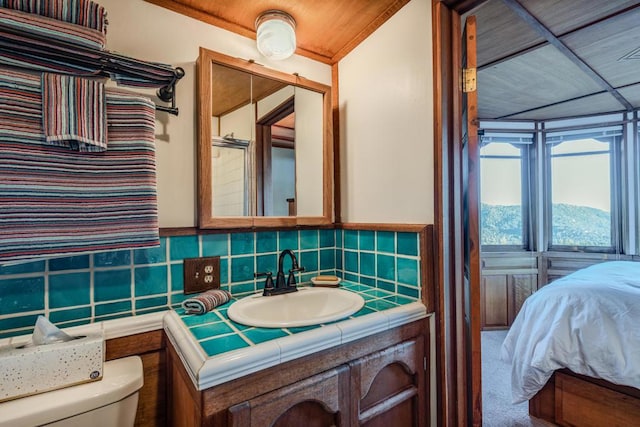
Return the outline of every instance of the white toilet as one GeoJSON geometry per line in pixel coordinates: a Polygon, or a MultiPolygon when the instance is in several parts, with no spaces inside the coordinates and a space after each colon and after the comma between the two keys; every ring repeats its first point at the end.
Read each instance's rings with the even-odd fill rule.
{"type": "Polygon", "coordinates": [[[130,427],[134,425],[138,401],[138,392],[143,384],[143,369],[140,357],[134,356],[105,362],[102,380],[74,386],[0,403],[0,427],[30,427],[39,426],[64,427],[130,427]]]}

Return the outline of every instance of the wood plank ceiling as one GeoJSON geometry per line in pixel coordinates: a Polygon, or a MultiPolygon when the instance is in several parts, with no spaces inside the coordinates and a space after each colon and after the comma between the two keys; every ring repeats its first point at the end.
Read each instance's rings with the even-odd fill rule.
{"type": "Polygon", "coordinates": [[[618,0],[489,0],[468,13],[477,16],[478,38],[478,82],[479,114],[482,119],[527,119],[538,120],[640,109],[640,12],[640,1],[618,0]]]}
{"type": "MultiPolygon", "coordinates": [[[[469,13],[477,16],[478,40],[478,82],[479,114],[482,119],[517,119],[538,120],[631,110],[640,107],[640,0],[488,0],[469,13]]],[[[271,9],[282,10],[292,15],[297,23],[298,54],[329,64],[336,63],[406,4],[409,0],[186,0],[145,0],[245,36],[255,39],[255,19],[261,12],[271,9]]]]}
{"type": "Polygon", "coordinates": [[[336,63],[406,4],[409,0],[233,0],[145,0],[158,5],[250,38],[255,39],[255,19],[264,11],[274,9],[283,11],[291,15],[296,21],[297,54],[328,64],[336,63]]]}

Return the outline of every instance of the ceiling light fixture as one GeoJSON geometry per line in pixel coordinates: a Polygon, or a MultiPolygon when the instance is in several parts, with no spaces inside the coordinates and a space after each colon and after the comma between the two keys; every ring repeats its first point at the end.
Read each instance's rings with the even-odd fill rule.
{"type": "Polygon", "coordinates": [[[270,59],[277,60],[285,59],[291,56],[294,52],[296,48],[295,21],[289,14],[278,10],[267,10],[259,15],[255,23],[257,32],[256,37],[258,50],[261,54],[270,59]]]}

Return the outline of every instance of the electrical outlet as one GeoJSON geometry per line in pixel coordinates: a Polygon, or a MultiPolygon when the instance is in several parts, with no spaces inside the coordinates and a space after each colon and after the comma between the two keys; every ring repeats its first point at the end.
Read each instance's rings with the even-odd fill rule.
{"type": "Polygon", "coordinates": [[[184,274],[183,278],[184,286],[184,294],[189,294],[207,291],[211,289],[215,289],[220,287],[220,256],[212,257],[190,258],[183,260],[183,268],[184,274]]]}

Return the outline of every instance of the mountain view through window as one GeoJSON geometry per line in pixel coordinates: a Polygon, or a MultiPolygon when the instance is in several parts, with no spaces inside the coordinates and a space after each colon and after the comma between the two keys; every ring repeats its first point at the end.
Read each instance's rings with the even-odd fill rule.
{"type": "MultiPolygon", "coordinates": [[[[549,155],[548,172],[550,195],[543,200],[550,204],[550,243],[554,246],[587,247],[612,247],[611,182],[611,142],[607,140],[580,139],[576,140],[564,140],[548,144],[549,155]]],[[[529,192],[523,189],[523,167],[522,147],[507,143],[489,143],[481,148],[481,241],[483,245],[496,245],[523,246],[526,229],[525,224],[526,212],[522,209],[528,205],[524,199],[529,192]]]]}

